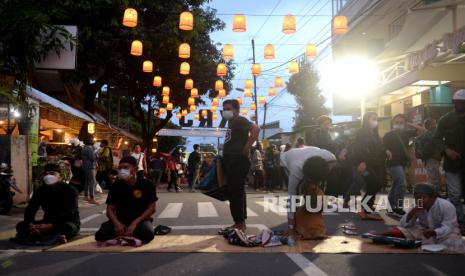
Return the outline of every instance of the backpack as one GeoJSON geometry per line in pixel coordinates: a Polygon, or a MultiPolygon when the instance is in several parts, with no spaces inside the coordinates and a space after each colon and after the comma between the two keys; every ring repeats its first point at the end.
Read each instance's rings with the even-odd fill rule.
{"type": "Polygon", "coordinates": [[[416,158],[425,161],[433,156],[434,152],[434,142],[432,136],[429,132],[426,132],[414,138],[413,141],[415,152],[415,154],[416,158]]]}

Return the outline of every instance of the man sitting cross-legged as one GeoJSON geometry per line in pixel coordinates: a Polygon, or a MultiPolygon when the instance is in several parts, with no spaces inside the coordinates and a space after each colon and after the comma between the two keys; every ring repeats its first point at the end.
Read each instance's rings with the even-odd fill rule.
{"type": "Polygon", "coordinates": [[[16,227],[17,231],[17,237],[19,242],[32,242],[36,241],[43,242],[49,242],[58,238],[58,241],[65,242],[78,234],[80,227],[80,220],[78,208],[78,191],[72,186],[62,182],[62,173],[58,164],[47,164],[44,169],[43,185],[34,191],[33,195],[24,213],[24,221],[18,223],[16,227]],[[43,219],[38,221],[34,219],[39,208],[44,211],[43,219]]]}
{"type": "Polygon", "coordinates": [[[119,237],[132,237],[137,239],[144,243],[148,243],[154,238],[154,234],[151,217],[155,212],[157,197],[155,188],[148,180],[137,178],[137,173],[138,167],[137,160],[133,157],[129,156],[121,159],[119,164],[118,179],[110,188],[106,203],[107,205],[107,216],[109,220],[101,225],[100,229],[95,233],[95,239],[101,242],[113,239],[119,237]]]}

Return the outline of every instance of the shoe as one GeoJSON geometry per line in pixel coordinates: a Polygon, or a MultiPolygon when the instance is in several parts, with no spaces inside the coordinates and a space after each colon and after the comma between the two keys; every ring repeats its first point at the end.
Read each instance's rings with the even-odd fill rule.
{"type": "Polygon", "coordinates": [[[404,211],[401,209],[394,209],[390,212],[388,212],[389,217],[390,216],[393,216],[399,218],[403,217],[405,215],[405,211],[404,211]]]}

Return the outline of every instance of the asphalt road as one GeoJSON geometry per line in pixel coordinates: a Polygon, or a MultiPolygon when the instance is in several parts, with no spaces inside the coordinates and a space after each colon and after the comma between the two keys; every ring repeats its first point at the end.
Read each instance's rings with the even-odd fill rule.
{"type": "MultiPolygon", "coordinates": [[[[43,252],[39,249],[17,247],[7,241],[0,241],[0,274],[13,275],[176,275],[355,275],[464,275],[465,265],[465,256],[457,255],[400,254],[309,254],[260,253],[115,253],[43,252]]],[[[160,192],[157,204],[157,211],[154,217],[154,224],[174,226],[173,234],[215,234],[220,226],[232,224],[229,212],[229,205],[225,202],[220,202],[198,193],[172,193],[160,192]]],[[[252,226],[260,225],[277,230],[285,230],[286,213],[264,212],[263,197],[275,196],[271,194],[249,193],[248,198],[248,224],[252,226]]],[[[324,215],[329,235],[343,235],[338,227],[342,224],[354,223],[360,232],[371,230],[381,230],[387,227],[383,222],[361,222],[355,214],[324,215]]],[[[105,205],[90,206],[80,199],[82,227],[81,232],[85,234],[92,234],[106,218],[104,213],[105,205]]],[[[13,222],[21,218],[21,210],[16,209],[8,220],[13,228],[13,222]]],[[[7,220],[0,218],[0,222],[5,221],[0,227],[0,231],[8,229],[7,220]]],[[[258,233],[259,229],[249,226],[248,233],[258,233]]],[[[105,196],[103,194],[100,200],[104,201],[105,196]]]]}

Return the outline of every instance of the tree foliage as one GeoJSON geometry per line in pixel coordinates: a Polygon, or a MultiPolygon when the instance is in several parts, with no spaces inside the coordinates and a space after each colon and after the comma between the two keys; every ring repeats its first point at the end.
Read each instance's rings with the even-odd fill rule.
{"type": "Polygon", "coordinates": [[[325,99],[321,92],[321,90],[318,86],[320,80],[318,73],[311,63],[304,59],[299,62],[299,73],[292,75],[287,83],[287,91],[294,96],[298,106],[295,111],[294,124],[294,130],[300,129],[301,127],[315,125],[316,123],[316,119],[320,116],[329,114],[329,109],[325,107],[325,99]]]}

